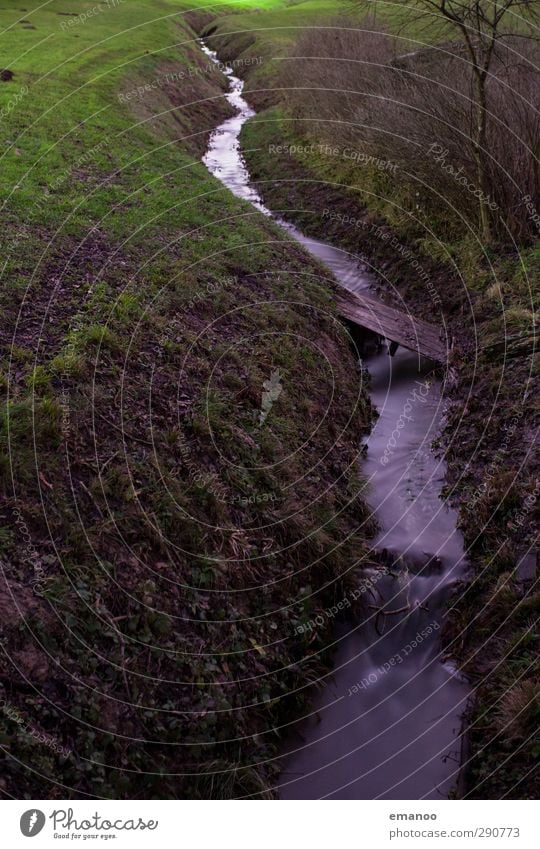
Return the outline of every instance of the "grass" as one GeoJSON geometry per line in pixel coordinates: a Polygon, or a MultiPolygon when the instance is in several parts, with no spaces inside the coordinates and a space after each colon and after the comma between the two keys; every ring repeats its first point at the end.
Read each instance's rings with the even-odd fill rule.
{"type": "Polygon", "coordinates": [[[54,0],[35,12],[1,9],[3,64],[14,76],[0,86],[2,173],[1,357],[0,480],[2,499],[2,640],[12,664],[1,693],[19,712],[71,750],[66,758],[28,737],[8,715],[0,715],[6,791],[18,798],[121,797],[177,798],[271,793],[280,723],[290,723],[302,710],[308,682],[330,659],[324,648],[324,628],[311,644],[294,632],[301,617],[312,617],[342,593],[365,550],[370,521],[358,502],[361,485],[356,472],[357,446],[372,417],[368,400],[359,393],[346,337],[335,320],[331,285],[324,272],[270,222],[224,190],[199,161],[211,129],[230,113],[221,77],[199,51],[186,17],[187,3],[151,0],[122,4],[81,19],[96,4],[54,0]],[[257,425],[263,384],[278,366],[283,372],[283,392],[261,430],[257,425]],[[303,444],[327,406],[333,380],[336,400],[320,428],[303,444]],[[320,350],[328,358],[333,374],[320,367],[320,350]]]}
{"type": "Polygon", "coordinates": [[[255,68],[249,76],[254,88],[258,82],[263,86],[273,83],[280,67],[301,32],[310,27],[334,27],[345,19],[363,27],[367,14],[374,14],[377,27],[386,28],[394,34],[404,53],[414,50],[420,45],[430,42],[441,35],[441,28],[426,27],[426,20],[419,20],[412,10],[394,3],[374,2],[353,3],[348,0],[277,0],[266,4],[252,3],[230,4],[230,14],[227,8],[208,23],[204,30],[212,33],[223,58],[236,58],[246,55],[262,56],[265,61],[263,69],[255,68]]]}

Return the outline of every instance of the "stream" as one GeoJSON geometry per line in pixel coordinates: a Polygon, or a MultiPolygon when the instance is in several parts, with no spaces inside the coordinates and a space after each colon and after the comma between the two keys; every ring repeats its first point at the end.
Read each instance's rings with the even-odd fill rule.
{"type": "MultiPolygon", "coordinates": [[[[430,447],[441,431],[444,414],[443,387],[432,363],[401,347],[392,358],[385,347],[362,360],[371,375],[370,394],[380,416],[365,443],[367,448],[361,471],[369,481],[369,503],[381,529],[371,545],[378,551],[386,550],[387,568],[364,577],[370,582],[367,598],[374,608],[367,621],[340,624],[335,631],[337,649],[333,671],[313,702],[310,714],[288,736],[282,754],[282,770],[277,790],[281,799],[446,799],[456,785],[461,762],[461,724],[470,689],[451,662],[442,658],[440,637],[446,605],[456,581],[463,579],[467,570],[462,537],[456,526],[457,514],[440,499],[446,468],[430,447]],[[406,425],[397,430],[399,420],[406,425]]],[[[231,92],[226,96],[237,112],[213,131],[203,163],[227,188],[284,227],[291,236],[328,267],[342,287],[373,294],[374,279],[347,252],[303,235],[295,226],[272,214],[253,187],[241,154],[239,136],[243,123],[256,114],[242,96],[243,82],[226,67],[231,92]]],[[[218,63],[216,54],[200,41],[201,48],[210,59],[218,63]]]]}

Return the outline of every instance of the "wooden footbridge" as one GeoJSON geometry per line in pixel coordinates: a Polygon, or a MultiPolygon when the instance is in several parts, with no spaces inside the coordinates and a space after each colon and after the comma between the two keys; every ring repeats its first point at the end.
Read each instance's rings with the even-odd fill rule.
{"type": "Polygon", "coordinates": [[[370,334],[390,341],[390,352],[392,356],[400,345],[440,363],[446,363],[448,356],[448,345],[438,327],[415,317],[410,314],[391,307],[373,297],[362,294],[346,291],[338,297],[338,312],[350,327],[354,341],[361,347],[370,334]]]}

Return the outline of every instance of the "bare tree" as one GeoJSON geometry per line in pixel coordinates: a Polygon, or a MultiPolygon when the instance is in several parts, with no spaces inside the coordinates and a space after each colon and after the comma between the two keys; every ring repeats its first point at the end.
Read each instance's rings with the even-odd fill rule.
{"type": "MultiPolygon", "coordinates": [[[[488,95],[488,80],[499,41],[512,34],[526,35],[531,33],[540,17],[540,0],[397,0],[409,10],[414,9],[435,24],[445,24],[457,31],[465,47],[474,80],[474,90],[475,120],[472,139],[475,159],[477,184],[485,196],[489,194],[488,177],[487,121],[489,108],[488,95]]],[[[485,242],[491,241],[490,213],[487,204],[479,203],[479,210],[481,231],[485,242]]]]}

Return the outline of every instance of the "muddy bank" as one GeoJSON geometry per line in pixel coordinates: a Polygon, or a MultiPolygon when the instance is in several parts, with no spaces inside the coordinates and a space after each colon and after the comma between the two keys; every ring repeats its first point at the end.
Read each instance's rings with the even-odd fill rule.
{"type": "Polygon", "coordinates": [[[456,343],[463,347],[467,344],[466,310],[467,297],[457,275],[453,275],[450,269],[422,253],[414,243],[391,228],[382,217],[369,209],[361,200],[362,180],[362,166],[358,165],[355,182],[351,185],[339,182],[333,172],[336,162],[347,162],[327,145],[317,144],[308,138],[294,136],[291,121],[277,108],[258,114],[244,127],[241,138],[242,148],[254,184],[273,211],[285,214],[309,236],[326,239],[362,262],[367,272],[373,274],[379,296],[430,321],[451,327],[456,343]]]}

